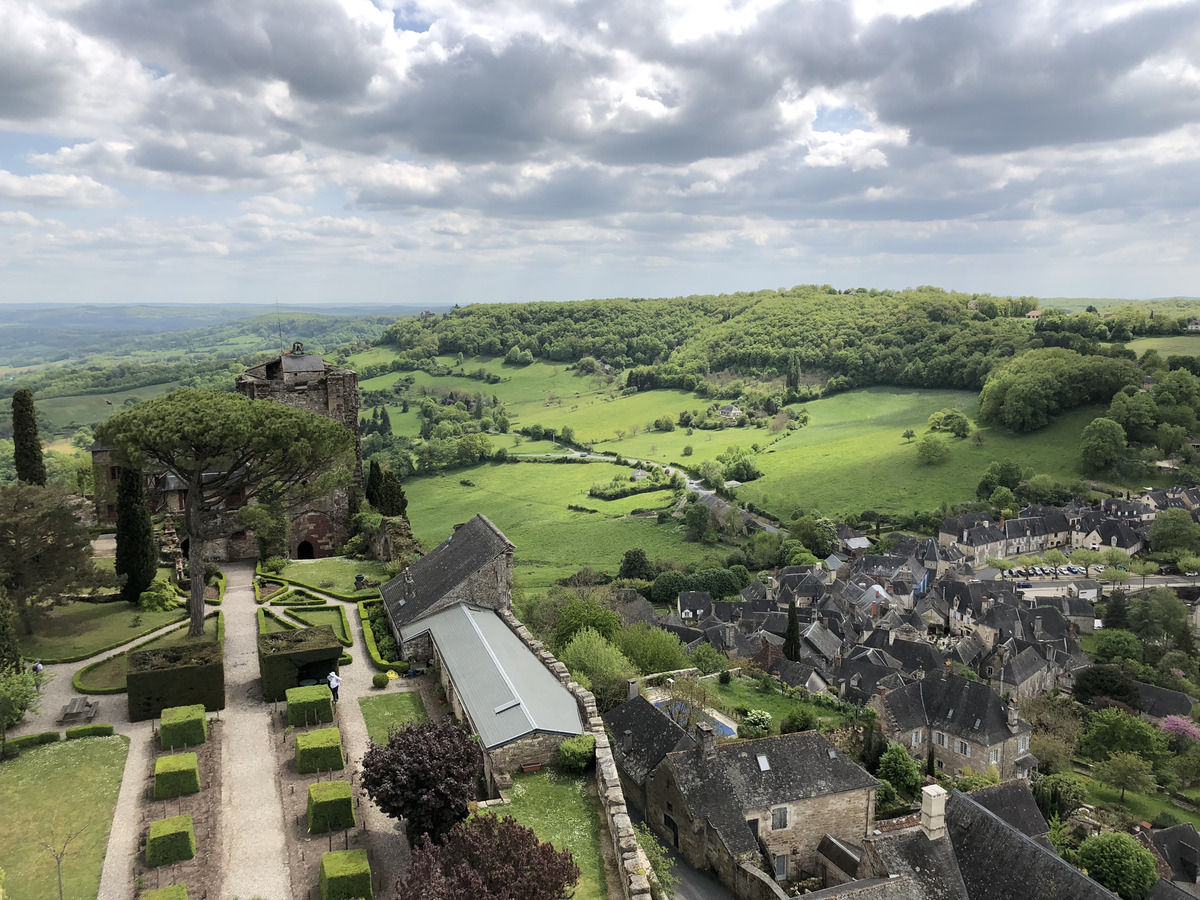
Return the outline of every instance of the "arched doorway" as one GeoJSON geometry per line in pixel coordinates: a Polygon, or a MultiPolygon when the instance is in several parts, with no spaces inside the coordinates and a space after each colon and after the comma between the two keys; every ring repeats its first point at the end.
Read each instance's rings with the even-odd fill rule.
{"type": "Polygon", "coordinates": [[[185,538],[181,543],[180,548],[182,554],[186,559],[189,555],[190,547],[190,539],[185,538]]]}
{"type": "Polygon", "coordinates": [[[306,560],[315,559],[314,547],[310,541],[304,540],[299,543],[296,554],[296,559],[306,560]]]}

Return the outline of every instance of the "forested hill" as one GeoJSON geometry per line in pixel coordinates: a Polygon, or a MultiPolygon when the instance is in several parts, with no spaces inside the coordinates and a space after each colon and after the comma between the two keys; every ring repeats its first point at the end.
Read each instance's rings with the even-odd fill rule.
{"type": "Polygon", "coordinates": [[[931,286],[901,291],[859,290],[843,293],[832,288],[807,285],[786,290],[649,300],[616,299],[561,303],[474,305],[439,316],[398,321],[385,336],[410,366],[438,354],[499,356],[527,351],[531,356],[570,363],[589,356],[618,368],[651,367],[629,377],[638,386],[674,386],[695,389],[710,374],[726,370],[769,377],[799,370],[821,382],[824,392],[877,384],[980,389],[996,365],[1033,348],[1062,347],[1084,355],[1113,354],[1102,342],[1128,340],[1140,334],[1177,334],[1186,328],[1186,315],[1156,315],[1147,304],[1133,304],[1099,314],[1048,309],[1036,321],[1025,316],[1040,307],[1036,297],[1007,298],[949,292],[931,286]]]}

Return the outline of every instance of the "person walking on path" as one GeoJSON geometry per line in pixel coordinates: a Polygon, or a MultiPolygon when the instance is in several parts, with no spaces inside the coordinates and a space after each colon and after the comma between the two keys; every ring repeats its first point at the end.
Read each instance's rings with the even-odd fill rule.
{"type": "Polygon", "coordinates": [[[327,677],[328,682],[332,693],[333,701],[338,703],[339,695],[339,687],[341,683],[341,679],[338,675],[336,671],[331,671],[327,677]]]}
{"type": "Polygon", "coordinates": [[[35,678],[35,690],[39,693],[41,692],[42,678],[41,676],[44,669],[43,665],[40,659],[36,659],[32,667],[32,672],[35,678]]]}

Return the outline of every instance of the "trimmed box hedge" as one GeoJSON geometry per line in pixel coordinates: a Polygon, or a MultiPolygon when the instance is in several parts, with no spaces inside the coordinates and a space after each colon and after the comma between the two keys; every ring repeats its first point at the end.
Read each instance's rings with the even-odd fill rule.
{"type": "Polygon", "coordinates": [[[342,654],[342,646],[331,626],[323,625],[259,635],[257,641],[260,673],[265,698],[269,703],[285,699],[287,689],[297,687],[302,680],[319,680],[338,668],[338,661],[342,654]]]}
{"type": "Polygon", "coordinates": [[[287,721],[290,726],[299,727],[330,722],[334,721],[332,692],[328,685],[319,684],[310,686],[291,688],[286,691],[287,709],[287,721]]]}
{"type": "Polygon", "coordinates": [[[191,815],[182,815],[154,821],[150,824],[146,847],[146,860],[148,866],[155,867],[194,858],[196,851],[196,843],[191,815]]]}
{"type": "Polygon", "coordinates": [[[391,662],[383,660],[379,652],[372,628],[369,616],[369,607],[373,606],[382,605],[382,601],[361,601],[357,605],[360,622],[363,629],[365,644],[372,663],[377,670],[384,671],[395,669],[400,674],[405,674],[409,666],[408,662],[398,661],[391,662]]]}
{"type": "Polygon", "coordinates": [[[177,884],[161,888],[147,891],[140,894],[140,900],[188,900],[188,893],[185,885],[177,884]]]}
{"type": "Polygon", "coordinates": [[[51,731],[8,738],[5,743],[6,751],[58,742],[61,740],[61,734],[57,731],[51,731]]]}
{"type": "Polygon", "coordinates": [[[345,763],[339,729],[335,727],[311,731],[297,735],[295,747],[295,759],[298,772],[304,774],[315,772],[345,769],[345,763]]]}
{"type": "Polygon", "coordinates": [[[159,716],[166,708],[200,704],[209,712],[225,708],[225,686],[222,644],[218,641],[202,641],[194,643],[130,652],[128,656],[128,672],[126,681],[130,721],[141,721],[159,716]]]}
{"type": "Polygon", "coordinates": [[[114,726],[110,724],[91,724],[66,729],[65,740],[70,740],[94,736],[112,736],[114,733],[114,726]]]}
{"type": "Polygon", "coordinates": [[[320,894],[321,900],[372,900],[371,872],[366,850],[361,850],[327,852],[322,855],[319,879],[320,894]]]}
{"type": "Polygon", "coordinates": [[[307,806],[308,829],[310,834],[317,834],[332,831],[339,831],[355,827],[356,821],[350,782],[345,781],[317,782],[309,786],[307,806]]]}
{"type": "Polygon", "coordinates": [[[154,800],[165,800],[199,792],[201,787],[197,756],[194,752],[158,757],[155,765],[154,800]]]}
{"type": "Polygon", "coordinates": [[[207,741],[207,723],[204,706],[199,704],[163,709],[162,714],[160,736],[160,746],[165,750],[202,744],[207,741]]]}

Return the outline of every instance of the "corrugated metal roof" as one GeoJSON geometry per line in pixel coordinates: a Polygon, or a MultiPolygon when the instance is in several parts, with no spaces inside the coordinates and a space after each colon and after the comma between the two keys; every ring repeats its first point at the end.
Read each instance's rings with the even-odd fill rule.
{"type": "Polygon", "coordinates": [[[402,629],[402,639],[406,641],[426,630],[430,632],[473,725],[486,749],[501,746],[534,731],[576,735],[583,731],[577,705],[570,693],[493,611],[459,604],[402,629]]]}

